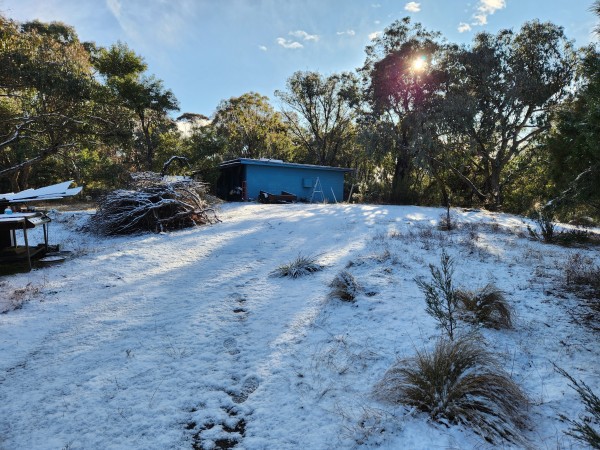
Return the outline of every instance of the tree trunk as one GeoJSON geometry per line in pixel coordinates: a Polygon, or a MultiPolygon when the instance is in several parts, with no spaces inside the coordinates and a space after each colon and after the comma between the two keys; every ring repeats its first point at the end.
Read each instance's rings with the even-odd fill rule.
{"type": "Polygon", "coordinates": [[[495,211],[501,209],[503,201],[502,187],[500,181],[501,166],[498,161],[494,161],[490,166],[491,170],[489,178],[489,190],[488,209],[495,211]]]}
{"type": "Polygon", "coordinates": [[[412,165],[412,156],[409,149],[409,144],[406,130],[403,130],[401,142],[397,157],[392,183],[391,202],[398,204],[408,204],[412,203],[413,199],[410,193],[410,180],[412,165]]]}

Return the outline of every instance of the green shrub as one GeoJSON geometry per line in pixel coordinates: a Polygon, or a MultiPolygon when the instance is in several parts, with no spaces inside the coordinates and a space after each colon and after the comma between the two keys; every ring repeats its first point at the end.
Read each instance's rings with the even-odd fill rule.
{"type": "Polygon", "coordinates": [[[458,305],[457,298],[453,284],[452,277],[454,270],[454,263],[451,257],[443,250],[440,258],[441,268],[436,267],[431,264],[429,265],[432,278],[432,282],[427,282],[421,278],[416,278],[415,281],[425,296],[426,306],[426,312],[436,319],[439,327],[445,330],[450,340],[453,340],[456,328],[456,314],[458,305]]]}
{"type": "Polygon", "coordinates": [[[472,337],[462,337],[452,341],[441,339],[432,352],[422,351],[412,358],[400,360],[391,367],[374,389],[375,396],[382,401],[412,406],[423,412],[428,413],[433,420],[445,424],[461,424],[469,427],[490,442],[495,443],[501,438],[514,443],[522,441],[521,431],[525,428],[527,421],[525,413],[528,402],[524,393],[502,370],[493,356],[489,353],[472,337]]]}
{"type": "Polygon", "coordinates": [[[553,221],[553,214],[550,212],[546,212],[538,211],[532,218],[537,225],[538,229],[535,230],[529,226],[527,228],[532,238],[548,243],[551,243],[555,241],[556,233],[555,225],[553,221]]]}

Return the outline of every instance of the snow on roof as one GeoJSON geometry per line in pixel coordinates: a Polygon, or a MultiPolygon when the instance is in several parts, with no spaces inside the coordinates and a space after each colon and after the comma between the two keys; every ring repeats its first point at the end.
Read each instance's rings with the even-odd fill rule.
{"type": "Polygon", "coordinates": [[[10,203],[16,203],[57,199],[76,195],[82,191],[83,187],[69,188],[69,187],[74,181],[72,180],[67,181],[44,187],[35,189],[29,189],[16,193],[10,193],[0,194],[0,199],[6,200],[10,203]]]}
{"type": "Polygon", "coordinates": [[[220,164],[219,168],[223,169],[224,168],[233,167],[241,165],[256,165],[269,166],[284,167],[306,169],[335,171],[350,172],[354,169],[347,168],[307,164],[291,163],[276,159],[271,159],[263,158],[259,159],[241,158],[227,161],[220,164]]]}

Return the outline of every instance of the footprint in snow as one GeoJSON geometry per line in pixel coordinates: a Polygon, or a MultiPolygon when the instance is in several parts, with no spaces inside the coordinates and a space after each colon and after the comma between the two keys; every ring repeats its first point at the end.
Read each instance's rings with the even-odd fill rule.
{"type": "Polygon", "coordinates": [[[237,393],[230,393],[232,400],[236,403],[244,403],[248,398],[259,386],[259,382],[258,377],[254,376],[249,376],[251,377],[246,378],[242,385],[241,390],[237,393]]]}
{"type": "Polygon", "coordinates": [[[232,337],[229,337],[224,340],[223,345],[224,347],[230,355],[235,355],[240,353],[240,351],[237,347],[237,343],[236,339],[232,337]]]}
{"type": "Polygon", "coordinates": [[[237,293],[230,294],[230,298],[238,302],[238,303],[242,303],[246,302],[246,300],[242,294],[235,292],[237,293]]]}

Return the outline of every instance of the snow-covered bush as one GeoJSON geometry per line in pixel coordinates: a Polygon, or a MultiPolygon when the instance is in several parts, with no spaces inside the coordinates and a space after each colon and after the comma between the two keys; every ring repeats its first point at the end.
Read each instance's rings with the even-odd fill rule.
{"type": "Polygon", "coordinates": [[[350,302],[354,302],[357,295],[361,289],[359,284],[351,273],[345,270],[344,270],[337,274],[330,284],[331,290],[329,294],[331,298],[337,298],[344,301],[350,302]]]}
{"type": "Polygon", "coordinates": [[[466,321],[497,329],[507,329],[512,327],[512,309],[502,292],[494,284],[489,284],[475,292],[461,289],[456,290],[455,294],[457,298],[460,311],[460,318],[466,321]]]}
{"type": "Polygon", "coordinates": [[[138,177],[132,189],[112,191],[99,200],[98,210],[91,220],[91,229],[102,235],[111,235],[130,234],[140,232],[159,232],[185,228],[197,225],[217,222],[218,220],[212,207],[213,199],[207,193],[205,184],[190,180],[185,180],[173,182],[165,181],[158,174],[144,173],[146,177],[138,177]]]}
{"type": "Polygon", "coordinates": [[[320,271],[325,267],[317,262],[317,257],[313,256],[306,256],[299,254],[294,260],[289,263],[280,266],[271,273],[271,276],[296,278],[320,271]]]}
{"type": "Polygon", "coordinates": [[[496,443],[500,437],[516,444],[522,440],[521,431],[525,428],[527,421],[525,412],[528,402],[526,396],[516,384],[505,374],[492,354],[488,353],[474,337],[462,337],[453,341],[440,339],[432,352],[421,351],[414,357],[397,361],[385,374],[383,378],[374,388],[374,394],[381,401],[412,406],[423,412],[428,413],[433,420],[445,424],[461,424],[469,427],[487,440],[496,443]]]}

